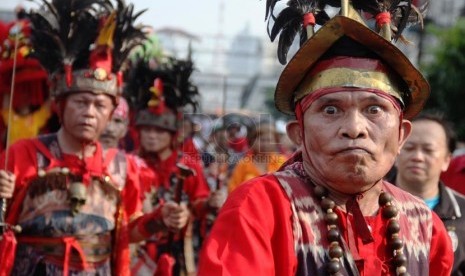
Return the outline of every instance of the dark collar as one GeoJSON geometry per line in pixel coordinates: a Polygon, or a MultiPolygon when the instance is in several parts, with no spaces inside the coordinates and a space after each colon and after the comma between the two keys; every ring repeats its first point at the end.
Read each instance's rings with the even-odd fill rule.
{"type": "Polygon", "coordinates": [[[432,211],[435,211],[442,220],[447,219],[452,219],[459,218],[462,216],[461,212],[460,207],[457,201],[460,200],[460,201],[465,200],[451,189],[447,187],[441,182],[439,184],[439,190],[440,198],[439,202],[432,211]]]}

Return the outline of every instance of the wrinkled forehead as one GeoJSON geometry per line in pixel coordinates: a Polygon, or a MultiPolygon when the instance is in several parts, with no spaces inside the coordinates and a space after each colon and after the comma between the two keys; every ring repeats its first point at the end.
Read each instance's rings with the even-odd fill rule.
{"type": "Polygon", "coordinates": [[[303,98],[299,104],[302,111],[305,112],[311,105],[329,105],[333,104],[338,105],[349,105],[356,106],[362,104],[391,104],[399,114],[401,111],[401,105],[397,98],[382,91],[374,89],[352,88],[341,88],[337,89],[329,89],[310,94],[303,98]]]}

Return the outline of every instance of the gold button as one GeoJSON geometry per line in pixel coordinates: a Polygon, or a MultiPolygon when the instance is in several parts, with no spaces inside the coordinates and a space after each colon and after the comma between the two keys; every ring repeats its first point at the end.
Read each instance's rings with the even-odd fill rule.
{"type": "Polygon", "coordinates": [[[38,175],[39,177],[43,177],[47,174],[46,173],[43,169],[39,169],[38,171],[38,175]]]}
{"type": "Polygon", "coordinates": [[[69,174],[70,170],[69,168],[65,167],[64,166],[61,170],[62,174],[66,175],[69,174]]]}
{"type": "Polygon", "coordinates": [[[104,80],[107,78],[107,71],[106,73],[105,69],[101,68],[98,68],[94,70],[94,78],[97,80],[103,81],[104,80]]]}

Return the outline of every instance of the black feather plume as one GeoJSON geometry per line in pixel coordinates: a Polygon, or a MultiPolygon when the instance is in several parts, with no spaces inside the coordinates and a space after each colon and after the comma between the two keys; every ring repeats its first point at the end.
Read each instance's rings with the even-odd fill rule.
{"type": "Polygon", "coordinates": [[[134,22],[142,12],[134,13],[133,4],[126,6],[124,0],[118,0],[115,6],[110,0],[35,0],[42,6],[37,10],[32,10],[29,15],[32,28],[31,39],[34,50],[34,54],[49,73],[63,72],[65,65],[71,65],[73,70],[84,69],[89,67],[90,46],[94,43],[98,36],[102,19],[107,17],[111,12],[116,10],[116,26],[113,41],[113,55],[112,73],[120,70],[123,63],[131,50],[146,38],[141,27],[134,26],[134,22]]]}
{"type": "MultiPolygon", "coordinates": [[[[173,99],[177,102],[180,102],[180,106],[178,103],[178,107],[185,108],[183,107],[191,106],[193,112],[196,112],[199,107],[198,98],[199,94],[198,87],[192,83],[191,77],[194,70],[194,63],[190,60],[173,60],[173,72],[176,77],[176,98],[173,99]]],[[[167,104],[169,104],[167,98],[167,104]]]]}
{"type": "Polygon", "coordinates": [[[31,35],[31,41],[33,45],[34,55],[49,73],[54,73],[63,70],[63,64],[71,64],[76,69],[84,68],[88,63],[89,53],[89,45],[93,43],[98,33],[99,17],[107,13],[106,8],[109,2],[106,0],[42,0],[37,2],[43,5],[37,10],[32,10],[29,15],[32,30],[31,35]]]}
{"type": "Polygon", "coordinates": [[[320,0],[289,0],[287,3],[287,7],[282,10],[277,16],[273,16],[274,9],[276,4],[279,0],[267,1],[266,18],[270,13],[271,15],[268,22],[268,33],[271,41],[274,41],[278,34],[280,34],[278,46],[278,58],[281,64],[287,64],[287,54],[297,34],[299,34],[301,44],[307,40],[307,34],[306,29],[303,23],[304,14],[311,13],[314,15],[316,23],[322,25],[330,18],[325,11],[326,1],[320,0]],[[275,19],[270,32],[270,19],[275,19]]]}
{"type": "Polygon", "coordinates": [[[178,111],[184,107],[191,106],[194,113],[199,108],[199,95],[198,88],[191,82],[191,76],[195,69],[191,60],[178,60],[174,58],[169,58],[163,63],[159,64],[157,68],[150,68],[149,63],[140,56],[134,63],[131,69],[127,71],[128,76],[126,78],[127,82],[127,86],[125,90],[125,94],[126,98],[130,99],[131,105],[138,110],[145,109],[152,96],[149,88],[153,86],[155,78],[160,78],[163,82],[163,93],[166,106],[174,111],[178,111]]]}
{"type": "Polygon", "coordinates": [[[406,27],[417,24],[422,24],[425,13],[428,6],[428,0],[419,8],[413,5],[412,0],[353,0],[352,2],[355,9],[361,10],[372,15],[373,17],[382,12],[389,12],[391,16],[391,22],[390,27],[393,34],[394,34],[392,38],[395,41],[400,38],[401,38],[402,34],[406,27]]]}
{"type": "Polygon", "coordinates": [[[135,22],[140,15],[147,10],[144,10],[134,14],[134,8],[133,4],[126,5],[124,0],[118,0],[117,7],[117,23],[114,36],[113,60],[112,71],[116,72],[120,70],[124,62],[132,49],[139,45],[142,45],[146,38],[146,35],[141,25],[136,27],[135,22]]]}
{"type": "Polygon", "coordinates": [[[281,0],[267,0],[266,3],[266,9],[265,20],[267,20],[269,15],[272,14],[276,4],[281,0]]]}

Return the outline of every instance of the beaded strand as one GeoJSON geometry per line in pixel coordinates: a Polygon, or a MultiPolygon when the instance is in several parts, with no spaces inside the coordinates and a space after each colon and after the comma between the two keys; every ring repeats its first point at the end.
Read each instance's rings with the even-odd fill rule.
{"type": "MultiPolygon", "coordinates": [[[[328,252],[330,259],[329,263],[326,266],[327,272],[331,275],[341,275],[340,271],[342,266],[341,263],[341,259],[344,253],[340,243],[341,234],[338,225],[338,216],[334,209],[336,206],[335,202],[328,197],[329,192],[324,186],[315,186],[314,192],[316,196],[320,201],[321,207],[325,213],[325,220],[328,230],[327,237],[329,244],[329,248],[328,252]]],[[[382,211],[382,215],[383,219],[387,220],[387,225],[386,232],[388,243],[388,247],[393,253],[393,257],[392,262],[395,267],[395,273],[399,276],[409,276],[406,266],[407,262],[407,259],[403,252],[403,242],[400,238],[399,234],[400,230],[400,224],[396,218],[398,214],[398,210],[392,203],[392,196],[386,192],[382,192],[379,197],[378,203],[382,211]]]]}
{"type": "Polygon", "coordinates": [[[406,267],[407,259],[403,252],[403,247],[404,243],[399,236],[400,229],[400,225],[397,219],[398,211],[396,207],[392,203],[392,196],[386,192],[382,192],[379,197],[379,204],[382,209],[382,214],[383,218],[387,220],[387,227],[386,231],[388,242],[388,247],[392,250],[393,254],[393,263],[395,267],[396,275],[401,276],[408,276],[409,274],[406,267]]]}

